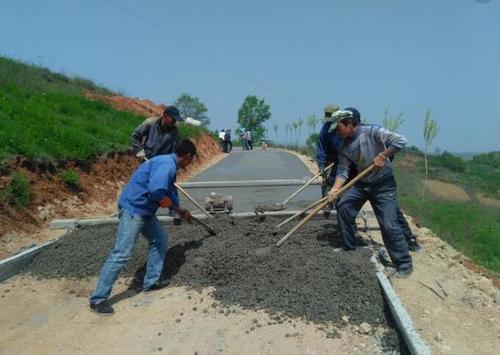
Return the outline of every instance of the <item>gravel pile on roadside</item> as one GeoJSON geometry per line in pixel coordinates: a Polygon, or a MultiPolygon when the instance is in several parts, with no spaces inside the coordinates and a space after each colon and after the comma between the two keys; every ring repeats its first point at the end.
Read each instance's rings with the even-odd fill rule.
{"type": "MultiPolygon", "coordinates": [[[[383,297],[370,260],[371,252],[368,248],[354,252],[334,251],[340,244],[330,220],[313,220],[279,248],[265,249],[276,242],[289,228],[277,235],[272,235],[273,227],[281,220],[276,217],[237,219],[226,216],[220,216],[209,222],[218,232],[217,236],[210,236],[198,225],[168,226],[170,243],[165,274],[172,279],[174,284],[197,288],[215,286],[214,297],[225,305],[238,305],[244,308],[264,309],[271,313],[288,317],[298,317],[317,322],[333,321],[341,324],[343,316],[348,316],[352,324],[368,323],[373,326],[386,323],[383,297]]],[[[104,261],[113,247],[116,235],[116,226],[101,226],[74,230],[40,253],[24,271],[38,278],[84,278],[97,276],[104,261]]],[[[122,276],[141,275],[147,255],[147,242],[140,237],[133,256],[122,272],[122,276]]]]}

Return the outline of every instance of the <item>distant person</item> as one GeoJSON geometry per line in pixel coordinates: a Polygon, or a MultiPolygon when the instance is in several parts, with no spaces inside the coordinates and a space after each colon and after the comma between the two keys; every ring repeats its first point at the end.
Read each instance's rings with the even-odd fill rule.
{"type": "Polygon", "coordinates": [[[229,129],[228,128],[225,132],[224,139],[225,151],[226,153],[230,153],[232,151],[233,145],[231,139],[231,130],[229,129]]]}
{"type": "Polygon", "coordinates": [[[252,137],[251,131],[250,130],[246,130],[245,133],[245,138],[247,145],[247,146],[249,150],[253,150],[252,137]]]}
{"type": "Polygon", "coordinates": [[[406,145],[407,141],[405,137],[375,125],[361,125],[360,113],[352,107],[336,112],[332,124],[342,141],[338,151],[339,161],[335,182],[329,194],[330,200],[336,200],[338,192],[348,179],[354,164],[358,173],[373,163],[376,169],[363,178],[341,196],[337,203],[337,221],[339,226],[343,244],[344,250],[355,250],[357,246],[353,224],[360,209],[366,201],[370,201],[380,227],[384,244],[396,269],[394,276],[400,278],[406,278],[410,276],[413,270],[412,261],[404,235],[397,216],[396,184],[389,159],[391,157],[406,145]]]}
{"type": "Polygon", "coordinates": [[[225,134],[225,130],[223,128],[219,134],[219,139],[221,151],[224,152],[225,148],[224,143],[225,134]]]}
{"type": "MultiPolygon", "coordinates": [[[[325,121],[320,131],[319,138],[316,149],[316,160],[319,168],[322,173],[323,180],[322,185],[322,196],[324,197],[334,184],[337,173],[337,169],[339,160],[338,156],[338,152],[342,143],[342,139],[335,129],[336,125],[332,123],[335,112],[339,111],[339,107],[335,105],[330,105],[325,108],[325,121]],[[333,162],[335,164],[329,172],[324,169],[333,162]]],[[[398,205],[397,210],[397,219],[403,231],[409,250],[415,252],[420,250],[421,248],[406,219],[398,205]]],[[[355,176],[357,170],[355,165],[351,165],[349,180],[355,176]]],[[[328,204],[323,211],[325,217],[329,217],[332,206],[328,204]]],[[[359,112],[354,108],[345,108],[355,114],[360,116],[359,112]]],[[[392,162],[393,157],[389,158],[392,162]]]]}
{"type": "Polygon", "coordinates": [[[160,155],[172,154],[178,144],[180,139],[178,130],[176,126],[176,121],[183,121],[178,110],[175,106],[169,106],[165,109],[162,117],[153,117],[146,120],[133,131],[132,140],[134,151],[139,157],[144,157],[148,159],[160,155]]]}
{"type": "Polygon", "coordinates": [[[245,129],[242,129],[240,133],[240,137],[242,144],[243,150],[249,150],[249,149],[246,138],[246,134],[245,129]]]}
{"type": "Polygon", "coordinates": [[[163,266],[168,245],[168,234],[155,215],[158,208],[167,204],[165,197],[170,199],[183,219],[190,220],[191,216],[189,211],[179,207],[179,199],[174,185],[178,168],[186,168],[192,161],[196,153],[196,146],[191,141],[186,139],[181,142],[176,149],[175,154],[156,156],[140,165],[133,174],[123,191],[118,201],[119,223],[117,237],[114,248],[102,267],[95,292],[90,298],[90,310],[102,315],[110,315],[115,312],[108,301],[112,288],[124,265],[130,258],[139,235],[141,232],[149,243],[149,252],[147,262],[146,274],[144,278],[143,287],[144,292],[148,292],[168,286],[170,282],[168,279],[161,279],[163,266]]]}

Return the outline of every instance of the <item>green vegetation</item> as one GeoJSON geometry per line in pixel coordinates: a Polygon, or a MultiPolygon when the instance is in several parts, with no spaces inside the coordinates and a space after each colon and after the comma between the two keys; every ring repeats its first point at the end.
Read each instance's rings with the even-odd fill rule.
{"type": "Polygon", "coordinates": [[[80,179],[79,175],[76,171],[72,170],[65,170],[60,173],[60,176],[64,183],[70,187],[71,188],[76,190],[80,189],[80,179]]]}
{"type": "Polygon", "coordinates": [[[203,127],[207,127],[210,123],[210,120],[207,116],[207,109],[204,103],[197,97],[192,96],[187,93],[183,93],[175,100],[174,105],[180,110],[181,116],[185,118],[190,117],[200,121],[203,127]]]}
{"type": "Polygon", "coordinates": [[[26,207],[30,204],[32,199],[28,177],[22,174],[18,173],[14,173],[11,181],[8,186],[0,190],[0,202],[6,202],[15,207],[19,208],[26,207]]]}
{"type": "MultiPolygon", "coordinates": [[[[89,81],[78,77],[71,78],[47,69],[5,58],[0,57],[0,143],[0,160],[19,154],[30,159],[68,159],[85,160],[94,155],[112,151],[124,150],[130,147],[130,136],[134,129],[145,119],[135,114],[116,110],[106,103],[87,99],[82,96],[82,91],[86,89],[103,94],[113,93],[89,81]]],[[[205,132],[202,128],[185,125],[181,125],[180,132],[182,137],[193,137],[205,132]]]]}
{"type": "Polygon", "coordinates": [[[395,172],[398,183],[398,198],[403,209],[421,222],[421,224],[433,230],[437,235],[468,256],[473,260],[500,275],[500,229],[500,211],[496,209],[473,202],[466,203],[447,201],[436,198],[431,194],[427,194],[426,200],[422,201],[419,196],[422,190],[423,173],[407,167],[396,164],[395,172]]]}
{"type": "Polygon", "coordinates": [[[251,132],[252,134],[252,141],[257,145],[265,135],[266,128],[262,124],[271,118],[270,106],[266,104],[263,98],[260,99],[256,96],[249,95],[245,99],[238,112],[238,123],[240,127],[251,132]]]}

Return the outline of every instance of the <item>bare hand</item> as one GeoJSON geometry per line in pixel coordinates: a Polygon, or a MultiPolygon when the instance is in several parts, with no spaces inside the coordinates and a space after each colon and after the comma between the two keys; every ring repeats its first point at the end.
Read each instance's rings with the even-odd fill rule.
{"type": "Polygon", "coordinates": [[[331,202],[335,201],[338,197],[338,193],[339,189],[332,189],[328,194],[328,201],[331,202]]]}
{"type": "Polygon", "coordinates": [[[380,154],[376,156],[373,162],[374,165],[379,168],[384,166],[387,159],[388,158],[381,153],[380,154]]]}
{"type": "Polygon", "coordinates": [[[189,222],[193,221],[192,220],[192,216],[190,212],[190,211],[187,210],[183,208],[178,207],[177,212],[178,212],[180,217],[185,220],[189,222]]]}

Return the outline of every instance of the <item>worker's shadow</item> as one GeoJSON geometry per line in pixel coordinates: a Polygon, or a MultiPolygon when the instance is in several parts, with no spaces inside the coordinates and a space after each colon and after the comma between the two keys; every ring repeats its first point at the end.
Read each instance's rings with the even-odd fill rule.
{"type": "MultiPolygon", "coordinates": [[[[166,262],[164,265],[161,278],[164,279],[170,279],[177,274],[186,261],[186,257],[185,255],[188,250],[196,249],[203,245],[205,237],[198,240],[186,242],[184,243],[175,245],[168,249],[166,256],[166,262]]],[[[127,298],[133,297],[142,291],[144,278],[147,266],[146,261],[141,267],[137,269],[132,280],[132,281],[127,290],[113,296],[109,299],[109,303],[112,304],[119,302],[127,298]]]]}
{"type": "Polygon", "coordinates": [[[340,232],[337,225],[332,223],[328,223],[323,225],[316,238],[322,245],[327,245],[334,248],[339,248],[343,246],[341,237],[340,232]]]}

